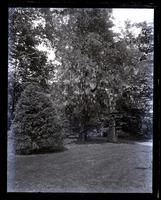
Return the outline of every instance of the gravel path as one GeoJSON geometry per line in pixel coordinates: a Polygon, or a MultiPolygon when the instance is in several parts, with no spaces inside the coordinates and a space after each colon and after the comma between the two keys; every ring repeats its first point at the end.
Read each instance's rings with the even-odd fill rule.
{"type": "Polygon", "coordinates": [[[45,154],[22,156],[17,156],[13,157],[13,155],[8,157],[8,192],[83,192],[99,192],[103,193],[110,192],[119,193],[123,192],[128,193],[132,192],[143,193],[152,193],[152,146],[148,143],[143,145],[139,143],[129,144],[123,143],[115,144],[111,143],[93,144],[79,144],[69,143],[65,146],[69,149],[64,152],[45,154]]]}

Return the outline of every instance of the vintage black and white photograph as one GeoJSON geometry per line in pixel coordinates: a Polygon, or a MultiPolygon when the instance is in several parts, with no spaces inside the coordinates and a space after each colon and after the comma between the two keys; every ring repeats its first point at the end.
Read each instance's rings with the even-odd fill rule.
{"type": "Polygon", "coordinates": [[[154,33],[154,8],[56,8],[10,7],[8,11],[8,119],[7,148],[7,192],[78,193],[152,193],[153,149],[153,109],[154,33]]]}

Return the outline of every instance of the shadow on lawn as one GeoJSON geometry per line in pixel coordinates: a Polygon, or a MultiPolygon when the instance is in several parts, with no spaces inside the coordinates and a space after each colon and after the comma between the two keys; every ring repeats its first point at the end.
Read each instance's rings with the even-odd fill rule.
{"type": "Polygon", "coordinates": [[[15,154],[17,155],[26,155],[24,156],[30,155],[43,154],[58,153],[63,152],[69,149],[65,147],[64,147],[60,149],[52,149],[44,148],[46,149],[33,150],[29,152],[24,152],[26,151],[19,153],[15,154]]]}
{"type": "Polygon", "coordinates": [[[77,144],[79,145],[88,144],[86,145],[91,144],[96,144],[111,143],[119,144],[123,143],[130,144],[135,144],[136,141],[135,140],[127,139],[118,138],[117,142],[109,142],[106,137],[88,137],[86,141],[82,141],[78,139],[72,140],[71,140],[70,144],[77,144]]]}
{"type": "Polygon", "coordinates": [[[70,140],[70,138],[67,144],[66,142],[66,145],[60,149],[52,149],[48,148],[35,150],[31,151],[26,153],[27,152],[22,152],[21,154],[17,153],[17,155],[28,155],[43,154],[58,153],[63,152],[68,150],[68,147],[64,147],[67,145],[73,144],[80,145],[97,144],[113,143],[116,144],[133,144],[133,145],[137,143],[135,142],[145,142],[145,140],[143,140],[131,138],[126,139],[118,138],[117,142],[109,142],[106,137],[90,137],[85,141],[81,141],[77,138],[73,139],[70,140]]]}
{"type": "MultiPolygon", "coordinates": [[[[98,144],[109,143],[113,143],[111,142],[109,142],[106,137],[89,137],[89,139],[88,137],[86,141],[82,141],[78,139],[71,142],[72,143],[80,145],[83,144],[98,144]]],[[[119,143],[119,140],[118,142],[112,142],[114,143],[119,143]]]]}

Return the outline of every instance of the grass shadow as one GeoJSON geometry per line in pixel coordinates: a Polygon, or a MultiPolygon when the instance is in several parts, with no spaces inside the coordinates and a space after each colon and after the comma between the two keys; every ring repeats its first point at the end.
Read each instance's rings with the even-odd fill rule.
{"type": "Polygon", "coordinates": [[[109,140],[105,137],[97,137],[95,138],[88,138],[86,141],[82,141],[78,139],[76,140],[71,141],[70,144],[76,144],[81,145],[88,144],[86,145],[91,144],[102,144],[107,143],[122,144],[120,143],[127,144],[135,144],[136,140],[123,139],[119,138],[118,139],[116,142],[108,141],[109,140]]]}
{"type": "Polygon", "coordinates": [[[58,153],[63,152],[69,149],[65,147],[64,147],[60,149],[50,149],[46,148],[37,150],[33,150],[29,152],[26,152],[24,151],[20,153],[21,152],[15,154],[18,155],[27,155],[25,156],[30,155],[45,154],[58,153]]]}
{"type": "Polygon", "coordinates": [[[72,143],[81,145],[82,144],[99,144],[108,143],[107,139],[105,138],[100,137],[96,138],[89,138],[85,141],[78,140],[80,139],[70,142],[72,143]]]}

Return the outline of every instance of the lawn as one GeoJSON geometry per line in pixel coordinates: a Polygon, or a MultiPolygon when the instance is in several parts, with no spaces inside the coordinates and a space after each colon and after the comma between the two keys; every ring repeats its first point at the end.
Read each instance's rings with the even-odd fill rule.
{"type": "Polygon", "coordinates": [[[10,155],[8,158],[8,191],[11,192],[84,192],[115,192],[113,193],[122,192],[130,193],[128,192],[152,192],[152,147],[147,144],[143,145],[140,143],[120,143],[116,144],[112,143],[89,143],[83,144],[69,143],[69,140],[66,144],[66,151],[54,153],[23,156],[21,155],[13,157],[10,155]]]}

